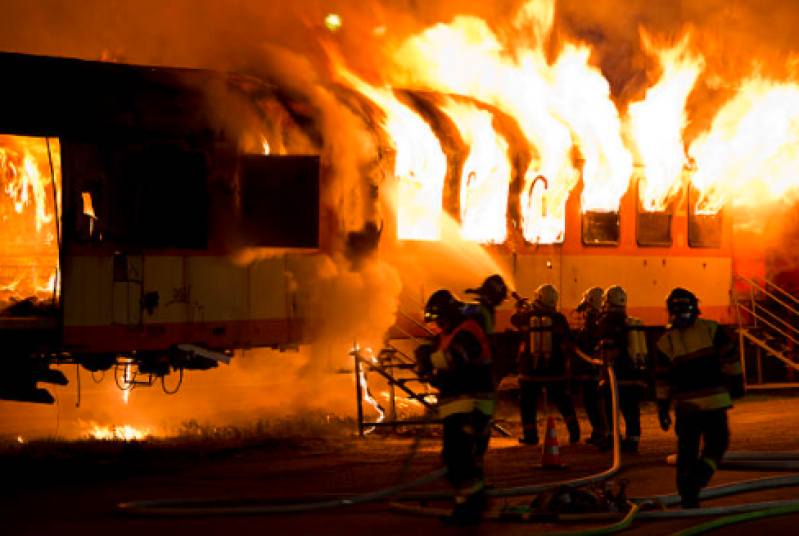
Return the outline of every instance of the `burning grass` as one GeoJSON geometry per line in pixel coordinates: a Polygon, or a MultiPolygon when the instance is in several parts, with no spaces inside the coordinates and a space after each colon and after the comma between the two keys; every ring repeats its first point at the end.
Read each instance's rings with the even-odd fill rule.
{"type": "Polygon", "coordinates": [[[82,438],[70,440],[59,437],[30,440],[17,436],[0,437],[0,473],[4,474],[2,489],[13,489],[41,486],[44,481],[55,484],[115,480],[128,476],[177,470],[201,463],[232,457],[239,457],[248,452],[288,449],[299,450],[330,444],[341,445],[357,436],[356,420],[327,413],[315,412],[303,414],[260,419],[248,425],[216,425],[191,419],[183,422],[171,434],[134,436],[125,433],[125,426],[105,426],[103,435],[92,435],[95,429],[88,429],[82,438]]]}

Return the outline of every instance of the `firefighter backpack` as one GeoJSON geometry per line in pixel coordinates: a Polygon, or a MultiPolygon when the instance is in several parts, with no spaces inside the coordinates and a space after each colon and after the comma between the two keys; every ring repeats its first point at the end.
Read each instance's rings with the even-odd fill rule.
{"type": "Polygon", "coordinates": [[[627,317],[625,323],[627,335],[627,347],[629,356],[637,370],[644,370],[648,368],[649,355],[645,327],[642,320],[634,317],[627,317]]]}

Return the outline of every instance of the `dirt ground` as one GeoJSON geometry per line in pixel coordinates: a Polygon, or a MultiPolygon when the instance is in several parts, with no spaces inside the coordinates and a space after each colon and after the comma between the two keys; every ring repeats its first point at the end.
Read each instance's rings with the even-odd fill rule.
{"type": "MultiPolygon", "coordinates": [[[[20,534],[140,535],[169,534],[303,535],[324,534],[333,536],[458,534],[462,533],[515,535],[563,532],[602,526],[598,524],[497,522],[485,522],[476,528],[443,527],[436,519],[393,512],[387,500],[294,514],[211,517],[197,514],[174,517],[133,517],[120,514],[118,503],[175,498],[211,498],[233,506],[291,504],[339,498],[383,489],[430,473],[439,468],[440,437],[434,430],[418,443],[413,435],[372,434],[360,439],[352,431],[351,421],[324,429],[285,437],[248,431],[191,441],[96,442],[41,441],[22,445],[6,444],[0,452],[1,475],[0,534],[8,536],[20,534]]],[[[533,467],[541,458],[541,448],[518,445],[519,422],[513,407],[504,407],[498,416],[514,437],[493,437],[486,461],[487,477],[494,488],[507,488],[580,478],[608,469],[613,457],[586,444],[568,445],[562,421],[557,426],[562,461],[570,466],[567,470],[545,471],[533,467]]],[[[799,451],[798,397],[750,396],[730,412],[733,451],[799,451]]],[[[675,435],[660,432],[653,403],[643,406],[643,434],[640,453],[623,457],[623,468],[614,480],[627,479],[629,496],[642,497],[675,493],[674,468],[666,464],[666,455],[674,451],[675,435]]],[[[786,516],[725,527],[726,534],[750,534],[759,529],[774,534],[794,534],[799,515],[786,516]]],[[[704,502],[708,506],[792,499],[799,496],[796,488],[782,488],[704,502]]],[[[708,520],[637,521],[629,531],[635,534],[667,534],[708,520]]],[[[711,485],[772,476],[777,472],[721,471],[716,474],[711,485]]],[[[425,486],[423,490],[447,490],[446,483],[440,480],[425,486]]],[[[510,504],[528,504],[533,497],[513,497],[510,504]]],[[[504,507],[506,499],[494,499],[491,508],[504,507]]],[[[589,427],[584,419],[580,420],[584,431],[589,427]]]]}

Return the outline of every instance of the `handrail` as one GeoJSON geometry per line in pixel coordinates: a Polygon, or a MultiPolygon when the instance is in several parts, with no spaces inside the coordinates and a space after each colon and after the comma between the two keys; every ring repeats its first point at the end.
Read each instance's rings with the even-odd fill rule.
{"type": "Polygon", "coordinates": [[[785,365],[799,371],[799,364],[795,363],[787,358],[779,351],[772,348],[767,344],[755,336],[745,330],[741,332],[745,337],[749,338],[753,343],[759,346],[772,354],[785,363],[785,365]]]}
{"type": "Polygon", "coordinates": [[[785,296],[791,299],[799,308],[799,298],[797,298],[775,283],[765,278],[761,277],[760,279],[767,285],[772,287],[777,290],[785,296]]]}
{"type": "MultiPolygon", "coordinates": [[[[799,334],[799,328],[795,327],[789,322],[778,316],[772,311],[762,306],[753,305],[753,314],[757,315],[757,311],[760,310],[767,314],[772,318],[776,320],[781,324],[789,328],[793,331],[799,334]]],[[[764,317],[757,316],[758,318],[765,321],[764,317]]],[[[747,306],[741,305],[744,309],[747,306]]]]}
{"type": "MultiPolygon", "coordinates": [[[[762,292],[767,296],[788,309],[799,317],[799,310],[795,309],[775,296],[764,286],[763,286],[754,279],[750,279],[737,274],[733,278],[750,284],[750,290],[753,287],[762,292]]],[[[767,284],[770,285],[779,290],[785,295],[789,296],[797,305],[799,308],[799,300],[788,293],[773,283],[765,279],[762,280],[767,284]]],[[[754,298],[752,297],[752,301],[754,304],[754,298]]]]}
{"type": "Polygon", "coordinates": [[[759,316],[756,312],[753,311],[747,307],[743,305],[739,304],[738,306],[751,314],[765,323],[773,329],[789,339],[796,344],[799,344],[799,340],[784,332],[764,318],[759,316]]]}

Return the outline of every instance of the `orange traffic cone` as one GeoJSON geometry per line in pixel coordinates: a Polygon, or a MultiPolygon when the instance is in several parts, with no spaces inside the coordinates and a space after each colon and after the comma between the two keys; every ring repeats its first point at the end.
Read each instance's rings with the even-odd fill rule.
{"type": "Polygon", "coordinates": [[[541,463],[537,467],[545,469],[566,469],[568,466],[561,463],[555,423],[555,417],[549,416],[547,423],[547,427],[545,441],[543,447],[541,463]]]}

